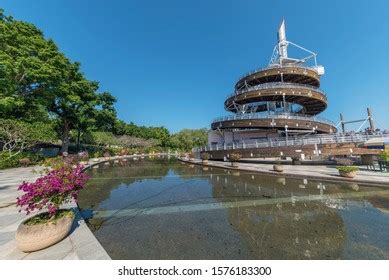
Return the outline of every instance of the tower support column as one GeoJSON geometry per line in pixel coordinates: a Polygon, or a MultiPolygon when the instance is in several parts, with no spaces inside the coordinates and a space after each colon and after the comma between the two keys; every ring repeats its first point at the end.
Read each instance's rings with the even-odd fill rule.
{"type": "Polygon", "coordinates": [[[342,131],[343,134],[345,134],[345,124],[344,120],[343,115],[344,114],[340,113],[340,119],[342,131]]]}
{"type": "Polygon", "coordinates": [[[375,130],[374,122],[373,119],[371,110],[368,106],[367,110],[369,122],[370,128],[373,133],[375,130]]]}

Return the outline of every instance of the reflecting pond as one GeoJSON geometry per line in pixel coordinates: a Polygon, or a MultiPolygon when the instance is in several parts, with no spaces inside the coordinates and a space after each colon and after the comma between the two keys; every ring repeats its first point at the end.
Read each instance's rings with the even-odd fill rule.
{"type": "Polygon", "coordinates": [[[96,237],[113,259],[389,259],[389,188],[361,185],[353,183],[336,183],[322,182],[304,179],[292,179],[249,172],[235,171],[183,163],[173,158],[139,159],[107,163],[103,163],[87,171],[91,177],[87,187],[80,193],[79,204],[83,214],[96,237]]]}

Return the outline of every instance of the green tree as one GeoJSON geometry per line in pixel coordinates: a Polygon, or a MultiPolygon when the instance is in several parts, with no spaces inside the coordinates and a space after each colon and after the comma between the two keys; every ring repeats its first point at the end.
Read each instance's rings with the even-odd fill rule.
{"type": "Polygon", "coordinates": [[[203,128],[204,129],[184,129],[173,135],[170,139],[170,147],[186,151],[190,151],[192,148],[197,147],[203,146],[207,144],[207,138],[208,133],[207,129],[203,128]]]}
{"type": "Polygon", "coordinates": [[[116,135],[124,135],[131,136],[139,138],[148,139],[153,139],[157,140],[159,146],[166,147],[169,145],[170,135],[169,130],[164,127],[154,127],[138,126],[132,122],[128,123],[128,124],[120,120],[116,120],[114,127],[114,131],[116,135]]]}
{"type": "Polygon", "coordinates": [[[15,118],[32,121],[44,121],[48,119],[46,107],[47,103],[47,93],[55,90],[56,86],[63,76],[68,61],[63,54],[59,52],[58,48],[52,40],[46,40],[42,32],[37,28],[33,24],[15,20],[11,17],[5,16],[2,9],[0,11],[0,117],[5,118],[15,118]]]}
{"type": "Polygon", "coordinates": [[[96,120],[95,124],[96,130],[101,131],[106,131],[110,132],[115,133],[115,125],[117,124],[117,120],[116,111],[114,107],[115,102],[118,100],[108,92],[103,92],[97,96],[97,104],[100,109],[95,111],[95,120],[96,120]]]}
{"type": "Polygon", "coordinates": [[[160,141],[162,147],[166,147],[169,143],[170,135],[169,130],[164,127],[153,127],[151,128],[150,129],[150,133],[149,131],[150,137],[148,137],[148,139],[153,138],[151,139],[156,139],[160,141]]]}
{"type": "Polygon", "coordinates": [[[120,142],[117,137],[116,137],[110,132],[96,131],[90,133],[91,137],[92,138],[88,141],[92,144],[96,144],[101,146],[118,145],[120,144],[120,142]]]}
{"type": "Polygon", "coordinates": [[[96,91],[98,87],[97,83],[86,80],[80,70],[80,63],[69,63],[67,66],[67,73],[63,76],[61,81],[55,90],[50,93],[49,100],[48,109],[50,113],[56,117],[62,142],[61,152],[64,152],[68,150],[69,140],[69,134],[71,129],[76,129],[80,130],[86,126],[85,122],[89,117],[93,117],[93,111],[96,105],[97,96],[95,91],[96,91]]]}
{"type": "Polygon", "coordinates": [[[124,121],[117,119],[115,121],[114,127],[114,131],[112,132],[116,135],[125,135],[126,133],[126,129],[127,125],[124,121]]]}
{"type": "Polygon", "coordinates": [[[54,42],[45,38],[42,32],[32,24],[15,20],[11,17],[6,17],[0,9],[0,118],[21,119],[29,122],[40,121],[48,121],[53,118],[56,120],[59,134],[62,141],[62,151],[67,151],[69,142],[69,131],[74,128],[77,132],[76,142],[79,144],[82,133],[93,128],[112,131],[116,118],[116,113],[114,107],[115,98],[110,94],[106,92],[98,94],[98,82],[88,81],[80,71],[80,64],[70,62],[58,49],[54,42]]]}
{"type": "MultiPolygon", "coordinates": [[[[77,120],[76,127],[77,134],[76,139],[77,148],[79,149],[81,136],[89,131],[96,130],[100,131],[113,132],[116,120],[116,112],[114,107],[114,103],[117,99],[107,92],[104,92],[100,94],[93,94],[88,98],[83,98],[79,107],[79,109],[76,113],[77,120]]],[[[95,83],[94,90],[98,89],[97,83],[95,83]]]]}

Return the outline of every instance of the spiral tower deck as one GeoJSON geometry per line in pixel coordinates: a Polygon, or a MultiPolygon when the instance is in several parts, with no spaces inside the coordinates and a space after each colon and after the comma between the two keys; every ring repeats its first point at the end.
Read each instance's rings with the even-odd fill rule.
{"type": "Polygon", "coordinates": [[[224,143],[250,140],[279,135],[317,133],[321,134],[328,133],[335,133],[337,129],[333,123],[317,116],[327,108],[327,96],[320,88],[320,78],[324,73],[324,67],[316,65],[316,54],[286,40],[285,31],[285,24],[282,20],[278,33],[278,43],[274,49],[269,66],[246,74],[236,82],[233,93],[227,97],[224,103],[225,109],[234,114],[229,116],[219,118],[212,121],[211,128],[216,133],[210,134],[210,143],[224,143]],[[288,48],[289,43],[310,53],[307,57],[300,59],[288,57],[288,48]],[[308,60],[314,60],[314,65],[309,65],[308,60]]]}

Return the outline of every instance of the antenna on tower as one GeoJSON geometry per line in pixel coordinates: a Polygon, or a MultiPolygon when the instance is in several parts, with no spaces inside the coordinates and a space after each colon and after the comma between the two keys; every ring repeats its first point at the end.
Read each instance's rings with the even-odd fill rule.
{"type": "Polygon", "coordinates": [[[283,19],[279,27],[277,35],[278,35],[278,51],[280,58],[287,58],[288,56],[287,50],[288,44],[286,40],[286,33],[285,24],[285,20],[283,19]]]}
{"type": "Polygon", "coordinates": [[[324,67],[317,64],[316,58],[317,54],[307,49],[287,40],[286,37],[286,28],[285,19],[283,18],[279,26],[277,34],[278,38],[278,44],[274,47],[272,55],[269,64],[271,66],[277,66],[277,65],[281,66],[289,64],[292,65],[301,65],[308,64],[309,61],[313,59],[314,63],[312,67],[317,71],[319,75],[324,75],[324,67]],[[301,58],[292,58],[288,56],[288,46],[291,45],[309,54],[308,56],[301,58]]]}

